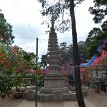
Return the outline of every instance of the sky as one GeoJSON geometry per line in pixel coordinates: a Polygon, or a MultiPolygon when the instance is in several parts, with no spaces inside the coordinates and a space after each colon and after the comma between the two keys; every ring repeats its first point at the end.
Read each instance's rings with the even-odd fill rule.
{"type": "MultiPolygon", "coordinates": [[[[13,34],[15,37],[13,46],[14,45],[16,45],[22,48],[26,51],[28,52],[32,52],[36,53],[36,39],[38,36],[38,47],[39,61],[41,57],[41,55],[47,54],[48,39],[49,35],[48,33],[46,34],[47,29],[46,25],[43,25],[41,24],[43,21],[42,17],[40,13],[41,7],[40,3],[37,2],[37,0],[0,0],[0,8],[2,11],[8,23],[13,26],[13,34]]],[[[89,13],[88,8],[93,5],[92,0],[85,0],[85,2],[75,8],[76,20],[77,32],[78,38],[78,42],[81,41],[85,41],[89,31],[94,27],[98,27],[100,25],[94,24],[94,22],[92,20],[93,16],[89,13]]],[[[72,42],[72,36],[71,31],[66,31],[68,32],[62,33],[57,32],[58,40],[59,43],[66,42],[69,46],[72,42]]]]}

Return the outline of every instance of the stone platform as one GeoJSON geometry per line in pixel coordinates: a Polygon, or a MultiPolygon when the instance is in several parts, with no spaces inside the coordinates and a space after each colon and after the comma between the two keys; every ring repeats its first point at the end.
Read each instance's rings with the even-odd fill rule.
{"type": "Polygon", "coordinates": [[[41,88],[38,96],[40,102],[41,101],[57,101],[72,100],[76,100],[76,94],[73,90],[70,94],[70,89],[69,91],[68,87],[65,87],[64,77],[62,73],[60,73],[57,71],[59,73],[49,73],[44,79],[44,87],[41,88]]]}
{"type": "MultiPolygon", "coordinates": [[[[39,92],[38,90],[38,99],[40,102],[55,101],[68,101],[66,100],[71,101],[76,101],[76,95],[75,91],[69,90],[68,89],[66,86],[65,89],[61,88],[63,89],[60,88],[56,89],[58,88],[50,89],[44,89],[44,88],[43,86],[39,92]]],[[[27,89],[22,92],[22,99],[28,100],[31,101],[31,100],[34,101],[35,99],[35,88],[34,87],[29,89],[27,89]]],[[[84,97],[87,96],[87,91],[85,90],[83,90],[83,95],[84,97]]]]}
{"type": "Polygon", "coordinates": [[[43,87],[43,89],[42,87],[40,93],[38,93],[39,102],[40,101],[58,101],[71,100],[73,101],[76,100],[76,93],[75,92],[71,92],[66,88],[68,87],[62,88],[51,88],[47,89],[43,87]]]}

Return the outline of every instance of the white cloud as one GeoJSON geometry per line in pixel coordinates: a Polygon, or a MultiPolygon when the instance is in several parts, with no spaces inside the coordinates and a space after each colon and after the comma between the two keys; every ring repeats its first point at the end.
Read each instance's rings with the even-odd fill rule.
{"type": "MultiPolygon", "coordinates": [[[[47,30],[46,26],[41,25],[42,21],[42,18],[40,12],[40,4],[36,1],[38,0],[0,0],[0,7],[2,10],[5,16],[5,17],[9,23],[13,26],[13,32],[15,37],[15,44],[23,48],[27,51],[36,52],[36,37],[39,37],[39,56],[43,55],[41,54],[46,54],[47,50],[48,38],[48,34],[45,34],[46,28],[47,30]]],[[[77,27],[78,41],[83,40],[85,40],[89,31],[95,26],[99,26],[97,25],[95,25],[93,21],[92,23],[92,18],[93,16],[89,14],[88,7],[90,6],[94,3],[91,2],[94,0],[86,0],[86,1],[77,7],[76,8],[76,17],[77,27]]],[[[67,42],[67,44],[71,44],[72,42],[72,35],[71,31],[63,34],[58,33],[58,39],[59,43],[63,42],[67,42]]]]}

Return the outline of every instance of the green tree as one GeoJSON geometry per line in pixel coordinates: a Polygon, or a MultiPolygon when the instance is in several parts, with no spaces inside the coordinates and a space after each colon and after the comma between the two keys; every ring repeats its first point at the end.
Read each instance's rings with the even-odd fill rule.
{"type": "MultiPolygon", "coordinates": [[[[61,59],[60,57],[61,61],[62,64],[68,62],[69,63],[71,58],[72,61],[73,57],[73,45],[71,45],[67,47],[62,48],[64,47],[60,48],[61,59]]],[[[87,58],[88,60],[87,54],[87,52],[88,54],[87,49],[85,45],[85,42],[81,41],[78,43],[78,47],[79,53],[80,63],[82,63],[86,62],[87,58]]]]}
{"type": "Polygon", "coordinates": [[[46,55],[42,55],[41,62],[42,65],[47,66],[47,53],[46,55]]]}
{"type": "Polygon", "coordinates": [[[32,52],[27,52],[23,50],[22,51],[23,58],[26,64],[26,66],[31,68],[31,66],[34,68],[33,66],[35,65],[33,63],[36,57],[36,55],[32,52]]]}
{"type": "Polygon", "coordinates": [[[107,39],[107,34],[106,36],[107,28],[107,22],[105,21],[101,26],[101,28],[93,28],[89,33],[87,38],[85,42],[88,52],[87,56],[88,55],[87,57],[89,58],[93,56],[94,54],[99,55],[100,55],[100,51],[99,53],[98,48],[103,44],[103,40],[107,39]]]}
{"type": "MultiPolygon", "coordinates": [[[[62,20],[61,24],[58,25],[61,25],[62,23],[62,26],[58,27],[58,31],[60,27],[61,29],[61,30],[65,31],[69,29],[69,27],[67,26],[69,22],[73,23],[71,24],[72,28],[72,32],[73,44],[73,52],[74,64],[75,80],[75,84],[77,99],[79,107],[85,107],[85,104],[83,98],[81,87],[80,75],[80,71],[79,64],[80,66],[79,55],[78,50],[77,37],[76,24],[75,15],[74,8],[76,4],[80,4],[83,0],[60,0],[54,4],[55,3],[51,3],[50,5],[49,1],[45,0],[37,0],[42,3],[42,10],[41,12],[43,16],[46,16],[53,17],[55,21],[60,17],[60,14],[64,14],[64,10],[66,13],[66,10],[70,9],[70,12],[69,12],[71,19],[71,22],[70,20],[70,19],[64,20],[62,20]]],[[[64,17],[63,15],[62,19],[64,17]]]]}
{"type": "Polygon", "coordinates": [[[14,37],[12,33],[12,26],[8,23],[7,22],[5,18],[4,19],[4,15],[3,12],[2,14],[0,10],[0,40],[2,44],[11,45],[13,42],[14,37]]]}
{"type": "Polygon", "coordinates": [[[62,42],[61,44],[60,42],[60,47],[62,48],[66,48],[67,47],[67,43],[66,42],[62,42]]]}
{"type": "Polygon", "coordinates": [[[102,21],[102,19],[104,19],[106,17],[107,13],[107,0],[95,0],[93,1],[94,5],[94,6],[89,8],[90,13],[94,15],[94,18],[93,19],[95,23],[98,23],[102,21]]]}
{"type": "Polygon", "coordinates": [[[60,55],[60,59],[59,57],[60,63],[61,66],[66,63],[69,62],[70,59],[68,51],[67,43],[66,42],[62,42],[62,44],[61,42],[59,48],[60,46],[60,53],[59,51],[60,55]]]}
{"type": "Polygon", "coordinates": [[[80,63],[84,63],[88,61],[85,61],[89,58],[87,57],[88,51],[86,47],[85,42],[81,41],[78,43],[79,55],[80,59],[80,63]]]}
{"type": "Polygon", "coordinates": [[[107,33],[107,19],[106,22],[105,20],[101,26],[103,32],[106,33],[107,33]]]}
{"type": "Polygon", "coordinates": [[[88,56],[89,58],[93,56],[94,54],[98,54],[97,48],[99,43],[99,40],[97,39],[98,37],[102,32],[100,28],[93,28],[89,33],[87,38],[85,42],[86,44],[86,46],[88,50],[88,56]]]}
{"type": "Polygon", "coordinates": [[[11,95],[13,92],[13,87],[18,87],[16,88],[23,86],[24,86],[24,82],[23,78],[25,77],[25,73],[26,74],[24,69],[23,69],[25,65],[24,61],[20,52],[19,48],[15,46],[16,47],[12,47],[12,48],[8,46],[0,45],[0,85],[1,83],[0,88],[0,95],[3,99],[4,98],[7,96],[11,95]]]}
{"type": "Polygon", "coordinates": [[[33,70],[33,69],[35,70],[36,65],[33,65],[32,63],[32,59],[35,58],[36,55],[33,53],[28,53],[23,50],[17,46],[9,47],[11,46],[0,45],[0,85],[1,83],[0,88],[0,95],[3,99],[4,98],[12,94],[13,94],[13,88],[20,89],[20,87],[25,86],[28,84],[25,79],[26,78],[30,76],[33,80],[34,79],[38,76],[34,75],[34,72],[28,72],[29,70],[33,70]]]}
{"type": "Polygon", "coordinates": [[[100,45],[102,40],[106,39],[107,37],[106,32],[107,34],[107,22],[106,18],[107,12],[107,0],[93,0],[94,5],[92,6],[94,7],[90,7],[89,10],[92,15],[94,15],[93,20],[95,23],[99,23],[103,22],[103,25],[102,23],[101,28],[92,28],[94,29],[90,31],[86,41],[86,44],[88,48],[89,52],[89,56],[92,56],[94,54],[98,54],[98,53],[97,49],[99,45],[100,45]]]}

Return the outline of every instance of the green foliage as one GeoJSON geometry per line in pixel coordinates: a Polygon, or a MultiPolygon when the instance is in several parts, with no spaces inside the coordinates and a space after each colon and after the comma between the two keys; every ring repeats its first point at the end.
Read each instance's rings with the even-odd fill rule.
{"type": "Polygon", "coordinates": [[[90,13],[94,15],[94,18],[93,19],[95,23],[98,23],[102,21],[102,19],[104,19],[107,14],[107,0],[95,0],[94,1],[93,0],[94,6],[89,8],[90,13]]]}
{"type": "Polygon", "coordinates": [[[26,53],[28,52],[23,51],[23,57],[27,67],[34,68],[35,68],[36,64],[35,66],[32,61],[36,58],[36,55],[32,52],[26,53]]]}
{"type": "Polygon", "coordinates": [[[0,45],[0,95],[3,99],[4,98],[7,96],[11,95],[13,92],[13,88],[22,86],[22,84],[24,84],[23,78],[26,73],[25,72],[22,68],[23,68],[24,64],[23,59],[20,53],[20,51],[16,51],[16,46],[15,49],[14,47],[15,51],[11,50],[12,48],[6,46],[0,45]]]}
{"type": "Polygon", "coordinates": [[[96,54],[98,55],[98,51],[97,50],[99,43],[98,41],[94,40],[93,40],[90,44],[87,49],[88,49],[88,55],[87,53],[88,58],[92,57],[95,53],[96,54]]]}
{"type": "MultiPolygon", "coordinates": [[[[55,1],[53,0],[53,2],[49,0],[38,0],[41,4],[42,10],[41,8],[41,12],[42,16],[45,16],[49,18],[50,21],[53,16],[54,21],[57,23],[57,26],[55,26],[56,30],[61,32],[62,33],[68,30],[70,30],[71,26],[70,21],[71,23],[70,18],[70,14],[69,10],[70,6],[70,0],[61,0],[55,1]]],[[[78,4],[79,4],[83,1],[85,0],[73,0],[75,1],[75,5],[78,4]]],[[[50,28],[49,23],[46,19],[44,22],[43,20],[43,25],[44,23],[48,25],[48,28],[49,26],[50,28]]]]}
{"type": "Polygon", "coordinates": [[[13,37],[12,30],[12,26],[8,23],[7,22],[5,18],[4,19],[4,15],[3,12],[2,14],[0,10],[0,41],[4,44],[5,44],[9,45],[13,43],[14,35],[13,37]]]}
{"type": "Polygon", "coordinates": [[[62,64],[69,62],[70,58],[68,51],[67,44],[66,42],[62,42],[61,44],[60,42],[60,59],[59,57],[60,61],[60,65],[64,65],[62,64]],[[66,52],[66,50],[67,50],[67,51],[66,52]]]}
{"type": "Polygon", "coordinates": [[[21,72],[17,73],[10,71],[0,71],[0,96],[3,98],[7,97],[8,96],[9,96],[14,93],[13,89],[16,88],[17,89],[21,89],[19,87],[25,86],[26,82],[27,81],[24,81],[25,76],[26,75],[21,72]]]}
{"type": "Polygon", "coordinates": [[[94,54],[99,55],[101,54],[97,51],[97,50],[100,45],[102,44],[103,40],[107,39],[107,34],[106,36],[107,30],[107,25],[106,20],[101,26],[101,28],[93,28],[89,33],[87,38],[85,42],[88,52],[88,54],[87,54],[89,58],[93,56],[94,54]]]}
{"type": "Polygon", "coordinates": [[[95,16],[94,17],[93,19],[95,23],[98,23],[103,22],[103,25],[102,23],[101,28],[92,28],[94,29],[90,31],[88,37],[86,41],[86,46],[88,47],[89,51],[89,56],[92,56],[94,54],[98,54],[97,50],[98,46],[102,43],[100,42],[106,39],[107,39],[107,22],[106,18],[107,12],[107,0],[95,0],[93,1],[94,5],[94,6],[89,8],[90,13],[95,16]],[[103,20],[104,19],[106,20],[103,20]]]}
{"type": "Polygon", "coordinates": [[[66,42],[62,42],[61,44],[60,42],[60,47],[62,48],[66,48],[67,47],[67,43],[66,42]]]}
{"type": "Polygon", "coordinates": [[[88,51],[86,47],[85,42],[82,41],[78,43],[78,47],[79,53],[80,63],[84,63],[88,61],[85,61],[89,58],[87,57],[88,51]],[[82,44],[79,43],[83,42],[82,43],[82,44]]]}
{"type": "Polygon", "coordinates": [[[93,28],[94,29],[90,31],[88,35],[88,38],[98,36],[98,35],[101,31],[101,29],[99,28],[95,28],[97,27],[93,28]]]}
{"type": "Polygon", "coordinates": [[[106,32],[107,34],[107,21],[104,21],[102,25],[101,24],[102,30],[105,34],[106,32]]]}
{"type": "MultiPolygon", "coordinates": [[[[16,46],[12,47],[1,45],[0,46],[0,95],[3,99],[4,98],[11,95],[12,93],[13,95],[13,90],[14,88],[18,90],[20,90],[20,87],[28,85],[27,84],[27,83],[25,79],[26,78],[30,76],[30,77],[34,79],[38,77],[37,76],[33,74],[29,73],[28,72],[28,68],[35,68],[36,65],[32,65],[31,62],[31,61],[35,56],[35,54],[33,53],[27,53],[20,48],[16,46]]],[[[39,80],[39,77],[38,78],[39,80]]]]}
{"type": "Polygon", "coordinates": [[[32,51],[32,53],[28,52],[30,53],[25,52],[24,55],[24,57],[23,57],[27,62],[31,62],[36,56],[32,51]]]}
{"type": "Polygon", "coordinates": [[[46,55],[42,55],[41,62],[41,64],[47,66],[47,53],[46,55]]]}
{"type": "MultiPolygon", "coordinates": [[[[70,60],[73,60],[73,45],[71,45],[67,47],[67,43],[65,42],[59,44],[61,45],[60,48],[60,65],[63,65],[65,63],[70,63],[70,60]]],[[[82,41],[82,45],[79,41],[78,46],[79,53],[80,63],[85,62],[86,62],[87,58],[88,60],[87,56],[87,52],[88,54],[87,49],[84,42],[82,40],[81,43],[82,41]]]]}

